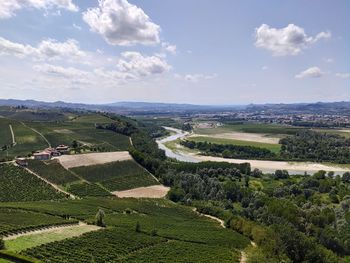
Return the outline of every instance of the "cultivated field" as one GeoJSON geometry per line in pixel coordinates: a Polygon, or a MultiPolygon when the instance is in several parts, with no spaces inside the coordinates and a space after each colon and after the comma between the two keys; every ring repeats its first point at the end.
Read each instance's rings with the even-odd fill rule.
{"type": "Polygon", "coordinates": [[[129,189],[138,187],[154,185],[160,183],[142,167],[137,164],[134,160],[129,160],[127,161],[121,161],[103,164],[103,165],[86,166],[74,168],[71,169],[74,173],[78,175],[82,178],[88,181],[93,183],[97,183],[110,191],[117,191],[129,189]]]}
{"type": "Polygon", "coordinates": [[[169,187],[166,187],[162,185],[156,185],[152,186],[146,187],[141,187],[133,189],[122,191],[116,191],[112,193],[121,198],[130,198],[128,197],[137,198],[164,198],[167,194],[170,189],[169,187]]]}
{"type": "Polygon", "coordinates": [[[214,262],[218,260],[222,262],[239,262],[240,251],[249,245],[249,240],[243,236],[231,230],[221,228],[218,223],[196,214],[189,208],[183,207],[162,199],[153,200],[149,199],[140,199],[90,198],[79,200],[68,200],[54,203],[45,201],[18,203],[0,203],[0,206],[10,206],[29,209],[38,213],[50,213],[58,215],[64,215],[90,221],[94,220],[98,208],[102,206],[106,214],[105,219],[107,228],[102,230],[90,232],[78,236],[56,241],[57,236],[50,233],[41,233],[36,237],[31,236],[33,243],[29,244],[29,240],[23,239],[15,239],[19,245],[16,249],[15,242],[11,245],[13,250],[21,250],[21,254],[28,255],[45,261],[56,262],[99,262],[148,262],[155,257],[161,259],[161,262],[214,262]],[[24,246],[29,245],[33,247],[23,250],[20,247],[21,242],[24,246]],[[135,231],[135,226],[138,222],[140,231],[135,231]],[[41,245],[41,241],[46,243],[41,245]]]}
{"type": "Polygon", "coordinates": [[[248,141],[247,136],[232,136],[234,133],[230,134],[219,134],[211,136],[203,135],[197,135],[195,134],[188,137],[187,138],[192,141],[199,142],[208,142],[218,144],[229,144],[241,146],[250,146],[268,149],[272,151],[273,152],[278,153],[280,150],[280,146],[277,141],[277,143],[275,143],[275,138],[265,137],[261,136],[261,139],[257,138],[257,134],[246,134],[242,133],[245,135],[248,135],[249,139],[248,141]],[[273,143],[269,143],[263,142],[261,142],[266,140],[267,141],[274,141],[273,143]],[[233,138],[240,138],[238,139],[231,139],[233,138]],[[252,136],[249,135],[254,135],[252,136]]]}
{"type": "Polygon", "coordinates": [[[4,239],[6,248],[11,251],[20,251],[52,242],[59,241],[69,238],[80,236],[85,233],[98,230],[102,228],[95,225],[88,225],[84,223],[78,223],[80,224],[65,226],[60,226],[48,228],[40,230],[34,230],[26,233],[10,236],[4,239]]]}
{"type": "Polygon", "coordinates": [[[87,166],[103,164],[112,162],[121,161],[132,160],[132,158],[128,152],[124,151],[119,151],[121,152],[117,152],[95,153],[82,154],[72,155],[64,155],[57,158],[59,160],[63,167],[67,169],[83,166],[87,166]]]}
{"type": "Polygon", "coordinates": [[[66,197],[63,193],[58,192],[51,186],[30,173],[21,168],[15,166],[11,164],[5,165],[0,165],[0,202],[19,201],[51,200],[64,198],[66,197]]]}

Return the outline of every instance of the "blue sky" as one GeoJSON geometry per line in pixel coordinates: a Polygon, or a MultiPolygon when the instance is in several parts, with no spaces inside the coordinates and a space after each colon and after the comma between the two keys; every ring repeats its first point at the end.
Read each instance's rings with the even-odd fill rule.
{"type": "Polygon", "coordinates": [[[1,0],[0,5],[0,98],[33,99],[49,101],[62,100],[72,102],[99,103],[122,101],[172,102],[204,104],[230,104],[328,101],[350,100],[350,64],[349,60],[350,34],[350,1],[298,1],[234,1],[228,0],[212,1],[178,0],[174,1],[142,0],[1,0]]]}

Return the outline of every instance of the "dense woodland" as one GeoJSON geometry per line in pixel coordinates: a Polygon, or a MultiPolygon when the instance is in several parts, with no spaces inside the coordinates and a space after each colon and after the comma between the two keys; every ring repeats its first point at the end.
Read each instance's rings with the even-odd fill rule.
{"type": "Polygon", "coordinates": [[[302,131],[293,136],[289,136],[280,140],[280,143],[282,144],[280,156],[285,159],[301,160],[324,161],[339,163],[350,163],[350,139],[334,134],[323,133],[310,131],[302,131]]]}

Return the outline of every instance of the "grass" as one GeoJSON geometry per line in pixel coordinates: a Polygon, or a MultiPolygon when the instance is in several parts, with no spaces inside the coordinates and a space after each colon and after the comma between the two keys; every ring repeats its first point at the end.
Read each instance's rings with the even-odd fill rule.
{"type": "Polygon", "coordinates": [[[49,232],[39,233],[17,237],[16,239],[8,240],[5,241],[5,246],[7,250],[15,251],[17,252],[34,247],[39,246],[44,244],[62,240],[73,237],[82,235],[82,234],[96,230],[96,226],[90,225],[86,225],[82,226],[76,225],[77,226],[72,226],[57,230],[53,230],[49,232]]]}
{"type": "Polygon", "coordinates": [[[207,137],[197,136],[199,137],[192,137],[188,138],[192,141],[199,142],[204,142],[206,141],[211,143],[220,144],[234,145],[243,146],[250,146],[268,149],[269,150],[275,153],[279,153],[281,148],[281,145],[277,144],[264,143],[249,141],[238,140],[230,139],[207,137]]]}
{"type": "Polygon", "coordinates": [[[5,165],[0,165],[0,202],[19,201],[25,201],[48,200],[65,198],[65,195],[57,191],[46,183],[41,180],[25,170],[21,168],[15,166],[11,164],[5,165]]]}
{"type": "Polygon", "coordinates": [[[287,135],[285,134],[291,135],[296,133],[304,128],[273,124],[255,123],[246,123],[242,124],[235,124],[237,125],[229,124],[225,125],[214,128],[199,128],[195,129],[195,133],[208,135],[222,133],[235,132],[258,133],[264,134],[279,135],[287,135]]]}
{"type": "Polygon", "coordinates": [[[158,183],[146,170],[139,166],[136,162],[132,161],[124,161],[122,162],[116,162],[99,165],[83,167],[72,168],[72,171],[80,176],[89,182],[98,183],[110,191],[117,191],[158,184],[158,183]]]}

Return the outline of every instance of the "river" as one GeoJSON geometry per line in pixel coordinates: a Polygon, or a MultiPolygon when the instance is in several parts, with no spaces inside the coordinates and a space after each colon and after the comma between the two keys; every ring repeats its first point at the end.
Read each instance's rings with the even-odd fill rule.
{"type": "Polygon", "coordinates": [[[174,151],[165,145],[167,143],[178,139],[187,137],[189,133],[176,128],[168,127],[163,127],[170,131],[176,133],[170,136],[157,140],[158,147],[164,150],[167,156],[167,157],[174,158],[180,161],[197,163],[203,161],[225,162],[234,163],[241,163],[250,162],[252,169],[256,168],[260,169],[263,173],[271,173],[278,169],[283,170],[287,170],[291,174],[303,174],[306,172],[312,174],[320,170],[333,171],[337,174],[342,174],[345,172],[350,170],[340,166],[335,166],[327,165],[319,163],[307,162],[295,162],[277,161],[255,160],[251,160],[231,159],[219,157],[205,156],[191,154],[180,150],[180,149],[174,151]]]}

